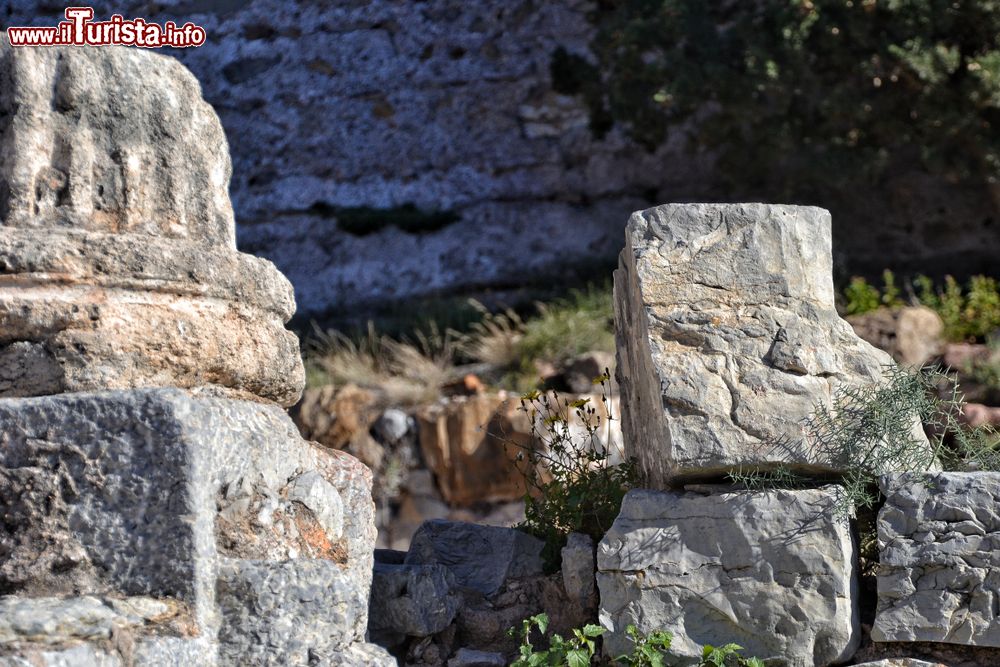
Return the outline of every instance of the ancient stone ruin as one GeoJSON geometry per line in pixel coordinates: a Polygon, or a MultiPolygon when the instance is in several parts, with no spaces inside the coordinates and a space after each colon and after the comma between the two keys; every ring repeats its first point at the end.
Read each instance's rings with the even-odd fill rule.
{"type": "MultiPolygon", "coordinates": [[[[630,649],[626,627],[671,631],[675,664],[696,665],[708,643],[736,642],[771,667],[822,667],[854,661],[865,634],[881,645],[927,642],[1000,648],[1000,582],[997,578],[999,474],[880,470],[886,502],[878,517],[878,600],[869,632],[862,628],[858,543],[848,518],[835,510],[844,492],[834,481],[845,464],[808,437],[802,421],[843,388],[879,382],[890,357],[857,337],[833,306],[829,214],[818,208],[754,204],[662,206],[632,215],[614,283],[625,454],[639,461],[644,487],[628,493],[616,521],[598,545],[584,534],[570,534],[558,571],[547,570],[544,542],[509,528],[435,519],[416,529],[407,551],[375,550],[371,471],[345,452],[344,423],[317,428],[331,448],[304,441],[283,408],[298,402],[305,381],[296,339],[285,327],[295,308],[290,285],[270,263],[237,252],[227,186],[231,167],[223,130],[192,76],[173,59],[131,49],[13,49],[0,42],[0,505],[0,666],[394,665],[388,647],[408,665],[502,665],[518,648],[506,630],[543,609],[563,635],[597,616],[605,629],[604,653],[613,657],[630,649]],[[735,469],[775,470],[780,465],[823,480],[809,488],[749,489],[723,481],[735,469]]],[[[421,448],[448,502],[471,503],[484,494],[508,500],[524,491],[523,478],[497,478],[468,444],[497,404],[470,398],[465,412],[427,409],[417,414],[421,448]]],[[[931,665],[906,658],[871,665],[931,665]]],[[[917,447],[927,442],[914,421],[917,447]]]]}
{"type": "Polygon", "coordinates": [[[304,442],[281,406],[297,401],[304,375],[295,337],[282,326],[295,309],[290,285],[271,264],[235,251],[233,217],[227,193],[231,165],[223,130],[193,76],[172,58],[124,48],[16,50],[0,43],[0,403],[0,665],[394,665],[383,649],[365,642],[374,535],[370,471],[352,457],[304,442]]]}
{"type": "MultiPolygon", "coordinates": [[[[726,483],[724,472],[746,468],[769,470],[778,466],[827,477],[844,465],[810,440],[803,423],[819,406],[829,405],[838,387],[880,382],[889,357],[858,338],[834,310],[828,212],[816,208],[751,204],[727,205],[666,205],[632,215],[615,281],[618,346],[626,454],[639,460],[646,485],[659,490],[633,490],[627,495],[617,520],[597,548],[597,579],[606,655],[618,655],[630,645],[624,629],[634,622],[642,632],[669,628],[680,664],[696,664],[705,644],[734,641],[770,665],[817,667],[850,662],[862,639],[859,599],[859,549],[846,516],[834,510],[842,487],[831,484],[814,488],[753,490],[726,483]]],[[[878,604],[870,639],[907,656],[906,642],[939,642],[970,647],[1000,647],[1000,617],[995,577],[998,481],[996,473],[920,473],[880,469],[886,502],[878,517],[878,604]]],[[[997,655],[965,655],[953,664],[996,665],[997,655]]],[[[932,665],[915,659],[902,658],[871,665],[932,665]]],[[[927,440],[914,422],[914,443],[920,448],[927,440]]],[[[917,655],[937,653],[925,644],[917,655]]]]}

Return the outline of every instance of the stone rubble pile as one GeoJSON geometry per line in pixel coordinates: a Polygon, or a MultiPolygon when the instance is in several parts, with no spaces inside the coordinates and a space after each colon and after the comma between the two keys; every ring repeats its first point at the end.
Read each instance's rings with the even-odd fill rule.
{"type": "MultiPolygon", "coordinates": [[[[630,491],[614,524],[597,549],[600,620],[607,630],[604,652],[614,656],[631,647],[624,630],[633,623],[643,632],[670,630],[677,664],[696,664],[704,644],[734,642],[772,666],[821,667],[849,661],[862,640],[859,610],[858,551],[848,520],[835,511],[839,490],[835,485],[799,490],[745,491],[723,483],[729,471],[782,465],[806,474],[837,473],[843,462],[806,437],[803,423],[820,405],[830,405],[837,388],[879,382],[890,357],[859,338],[834,309],[829,213],[817,208],[752,204],[665,205],[632,215],[615,280],[616,329],[626,455],[638,460],[647,490],[630,491]]],[[[952,481],[948,496],[903,480],[896,481],[879,523],[883,560],[878,621],[872,638],[881,641],[991,641],[995,608],[989,558],[976,550],[995,547],[989,542],[996,505],[989,483],[952,481]],[[984,517],[966,508],[983,507],[984,517]],[[958,498],[966,490],[975,497],[958,498]]]]}
{"type": "Polygon", "coordinates": [[[377,550],[369,617],[370,639],[388,648],[400,658],[400,664],[455,667],[500,664],[517,651],[519,641],[507,635],[507,629],[520,626],[521,620],[541,612],[549,614],[553,630],[565,634],[589,621],[596,611],[593,544],[586,536],[573,534],[563,553],[563,571],[545,575],[542,553],[545,543],[516,529],[434,519],[424,523],[414,536],[409,551],[377,550]]]}
{"type": "Polygon", "coordinates": [[[2,41],[0,52],[0,255],[0,651],[0,665],[395,665],[385,650],[365,642],[375,534],[370,471],[355,458],[305,442],[282,408],[297,401],[305,380],[295,337],[283,327],[295,308],[290,285],[270,263],[236,252],[233,217],[227,193],[230,165],[223,129],[190,73],[173,59],[124,47],[13,49],[2,41]]]}

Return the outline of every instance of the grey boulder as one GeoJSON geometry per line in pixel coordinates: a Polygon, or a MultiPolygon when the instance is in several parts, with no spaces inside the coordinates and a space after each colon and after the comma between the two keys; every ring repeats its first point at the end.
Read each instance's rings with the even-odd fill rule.
{"type": "Polygon", "coordinates": [[[400,641],[405,637],[428,637],[444,630],[454,619],[461,603],[461,598],[455,590],[455,578],[445,566],[437,564],[417,565],[383,563],[375,562],[369,610],[369,633],[373,641],[382,645],[400,641]]]}
{"type": "Polygon", "coordinates": [[[406,564],[441,564],[451,572],[459,586],[473,589],[487,596],[494,595],[508,580],[542,575],[543,563],[541,555],[544,543],[536,538],[516,529],[442,520],[432,520],[424,523],[413,537],[405,560],[406,564]]]}
{"type": "Polygon", "coordinates": [[[673,633],[672,658],[678,665],[697,665],[704,644],[720,645],[733,642],[745,647],[745,653],[785,667],[821,667],[846,661],[860,642],[856,570],[856,549],[848,522],[832,516],[839,492],[835,486],[811,490],[702,494],[633,490],[625,497],[620,514],[598,548],[597,558],[601,624],[607,629],[604,640],[605,654],[615,656],[632,651],[625,630],[632,623],[644,634],[661,629],[673,633]]]}

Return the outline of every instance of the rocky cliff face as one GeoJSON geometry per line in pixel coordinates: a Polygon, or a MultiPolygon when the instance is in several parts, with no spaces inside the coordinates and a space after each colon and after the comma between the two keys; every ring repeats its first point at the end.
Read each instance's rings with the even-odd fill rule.
{"type": "MultiPolygon", "coordinates": [[[[294,285],[300,315],[341,314],[347,309],[428,294],[524,284],[525,279],[560,275],[568,266],[612,265],[627,214],[661,201],[724,200],[735,193],[714,187],[704,158],[684,152],[677,137],[653,154],[636,145],[616,126],[597,139],[585,103],[571,92],[573,71],[552,76],[551,65],[557,48],[586,59],[595,26],[587,19],[596,4],[582,0],[484,0],[473,5],[457,0],[288,3],[277,0],[133,0],[93,3],[97,19],[117,12],[158,22],[191,20],[207,29],[208,41],[202,47],[173,52],[198,78],[207,101],[218,111],[233,153],[232,197],[242,250],[270,258],[294,285]]],[[[873,192],[845,192],[846,202],[803,202],[833,209],[837,223],[833,234],[839,259],[853,271],[909,267],[922,271],[986,271],[998,248],[992,209],[982,191],[939,183],[920,174],[897,174],[873,192]]],[[[62,5],[10,0],[2,23],[52,25],[61,17],[62,5]]]]}
{"type": "MultiPolygon", "coordinates": [[[[550,2],[491,0],[470,5],[456,0],[415,3],[386,1],[292,4],[270,0],[248,2],[167,0],[154,5],[138,1],[94,4],[96,18],[116,12],[156,21],[191,20],[205,27],[209,40],[203,47],[170,52],[194,72],[225,127],[233,155],[232,196],[242,249],[272,259],[295,286],[300,314],[313,314],[417,295],[480,286],[508,285],[574,264],[614,261],[627,213],[649,205],[642,193],[688,176],[689,167],[663,170],[661,157],[640,151],[616,129],[601,139],[594,138],[583,101],[554,92],[549,69],[556,48],[586,55],[593,28],[585,18],[591,4],[577,0],[550,2]]],[[[40,13],[36,2],[14,0],[4,23],[53,25],[59,16],[40,13]]]]}

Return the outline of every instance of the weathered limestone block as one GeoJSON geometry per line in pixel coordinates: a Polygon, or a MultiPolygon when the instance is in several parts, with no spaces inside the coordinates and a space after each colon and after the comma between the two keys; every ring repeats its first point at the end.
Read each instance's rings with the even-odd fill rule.
{"type": "Polygon", "coordinates": [[[626,453],[638,459],[648,484],[659,488],[678,476],[714,475],[740,465],[784,463],[814,470],[838,465],[802,441],[801,421],[821,402],[829,402],[838,384],[878,382],[890,357],[859,338],[834,309],[829,212],[819,208],[754,204],[678,204],[657,207],[632,214],[614,281],[619,380],[622,398],[626,453]]]}
{"type": "Polygon", "coordinates": [[[726,493],[714,495],[636,490],[627,494],[619,516],[598,547],[597,562],[601,605],[600,620],[606,629],[604,648],[609,656],[632,650],[624,629],[633,623],[644,633],[663,629],[673,633],[672,651],[678,665],[698,664],[703,644],[737,643],[769,664],[791,667],[820,667],[848,660],[861,641],[857,598],[856,549],[847,521],[834,518],[833,511],[839,490],[835,486],[811,490],[726,493]]]}
{"type": "Polygon", "coordinates": [[[231,169],[225,136],[213,110],[202,99],[197,80],[176,60],[139,49],[113,47],[14,49],[0,38],[0,286],[0,398],[148,386],[215,386],[292,405],[300,394],[305,379],[295,336],[283,327],[295,309],[290,283],[268,262],[236,252],[234,219],[227,192],[231,169]]]}
{"type": "Polygon", "coordinates": [[[1000,482],[1000,473],[907,473],[883,476],[882,490],[887,499],[878,519],[879,557],[878,593],[879,601],[872,637],[875,641],[929,641],[995,647],[1000,646],[1000,482]]]}
{"type": "MultiPolygon", "coordinates": [[[[19,399],[0,399],[0,503],[5,517],[0,527],[0,590],[15,596],[2,604],[36,606],[22,614],[17,638],[0,623],[0,654],[11,660],[45,651],[43,644],[76,645],[93,636],[112,612],[129,619],[136,642],[196,642],[207,657],[180,664],[254,664],[265,653],[274,664],[309,664],[308,655],[363,651],[375,535],[370,471],[352,457],[304,442],[280,406],[203,396],[180,389],[139,389],[19,399]],[[55,596],[68,596],[60,617],[69,619],[32,631],[31,618],[42,624],[48,612],[37,605],[55,596]],[[89,609],[101,601],[111,609],[95,617],[89,609]],[[79,622],[81,604],[95,621],[79,622]]],[[[118,659],[113,647],[105,664],[118,659]]]]}
{"type": "Polygon", "coordinates": [[[349,662],[342,655],[336,660],[332,659],[364,635],[358,633],[357,585],[343,576],[343,568],[335,562],[323,558],[279,561],[229,560],[222,562],[217,592],[222,621],[219,634],[221,663],[235,665],[314,665],[324,658],[331,667],[338,665],[396,665],[387,652],[382,654],[378,660],[349,662]]]}

